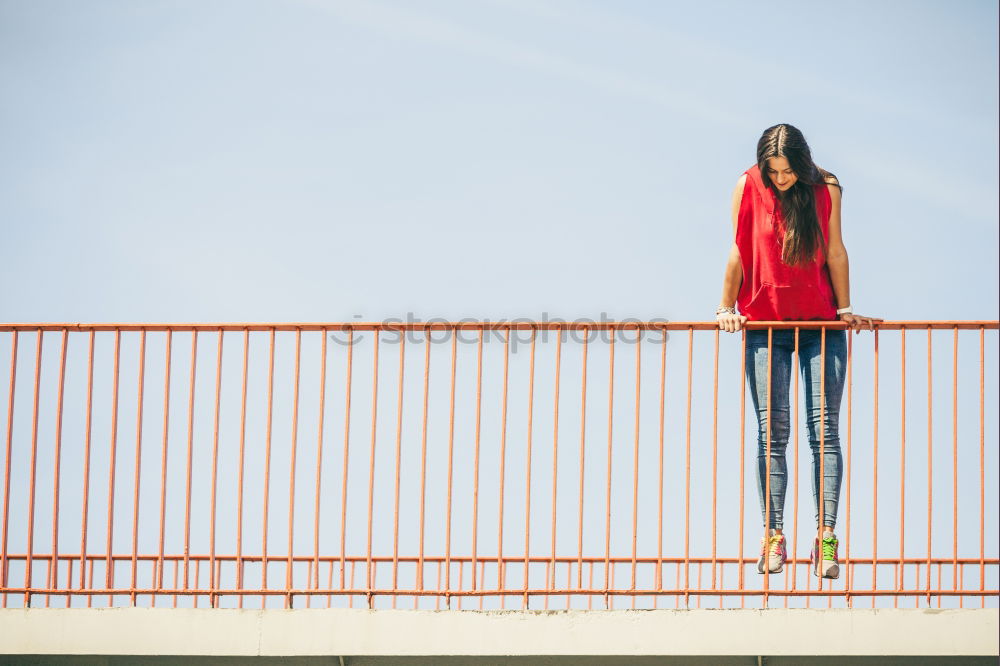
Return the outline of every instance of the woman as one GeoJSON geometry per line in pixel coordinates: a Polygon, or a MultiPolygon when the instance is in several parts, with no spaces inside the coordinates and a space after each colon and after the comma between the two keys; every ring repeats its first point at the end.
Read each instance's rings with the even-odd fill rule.
{"type": "MultiPolygon", "coordinates": [[[[850,303],[848,257],[841,235],[841,186],[834,175],[816,166],[802,132],[790,125],[779,124],[765,130],[757,145],[757,164],[746,171],[737,183],[732,202],[733,242],[725,272],[721,304],[716,312],[719,327],[728,332],[739,331],[746,321],[842,321],[855,330],[872,329],[880,320],[853,314],[850,303]]],[[[782,572],[786,557],[782,518],[787,475],[785,453],[789,435],[789,384],[796,347],[804,384],[806,420],[813,464],[813,490],[816,506],[817,535],[811,556],[813,575],[828,578],[839,577],[835,529],[842,474],[842,459],[838,430],[839,411],[846,370],[846,332],[840,328],[805,328],[784,327],[746,330],[746,374],[758,420],[758,483],[766,534],[762,541],[758,572],[782,572]],[[824,502],[821,519],[819,497],[821,484],[824,502]]]]}

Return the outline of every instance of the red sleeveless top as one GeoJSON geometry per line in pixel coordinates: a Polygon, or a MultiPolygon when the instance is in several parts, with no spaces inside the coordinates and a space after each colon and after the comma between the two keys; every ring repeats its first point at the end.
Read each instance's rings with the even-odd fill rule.
{"type": "MultiPolygon", "coordinates": [[[[763,321],[807,320],[835,320],[837,316],[833,290],[823,249],[818,247],[814,261],[799,267],[788,266],[780,260],[785,230],[776,193],[764,185],[757,165],[744,172],[747,176],[737,221],[736,243],[739,250],[743,272],[743,281],[737,297],[738,310],[750,320],[763,321]]],[[[831,198],[826,184],[814,185],[817,217],[825,245],[828,241],[831,198]]]]}

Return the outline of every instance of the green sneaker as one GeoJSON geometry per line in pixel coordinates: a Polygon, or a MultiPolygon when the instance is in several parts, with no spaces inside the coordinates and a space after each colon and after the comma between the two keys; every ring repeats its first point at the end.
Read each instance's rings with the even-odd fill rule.
{"type": "Polygon", "coordinates": [[[813,574],[818,577],[833,579],[839,578],[838,546],[838,540],[832,532],[824,532],[822,541],[816,537],[811,554],[811,559],[813,574]]]}

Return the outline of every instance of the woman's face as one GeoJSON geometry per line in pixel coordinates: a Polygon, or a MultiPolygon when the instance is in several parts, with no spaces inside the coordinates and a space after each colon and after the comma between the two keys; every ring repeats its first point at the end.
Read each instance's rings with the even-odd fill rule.
{"type": "Polygon", "coordinates": [[[797,176],[791,168],[786,158],[782,157],[775,157],[767,159],[767,170],[769,178],[777,190],[784,192],[793,186],[797,181],[797,176]]]}

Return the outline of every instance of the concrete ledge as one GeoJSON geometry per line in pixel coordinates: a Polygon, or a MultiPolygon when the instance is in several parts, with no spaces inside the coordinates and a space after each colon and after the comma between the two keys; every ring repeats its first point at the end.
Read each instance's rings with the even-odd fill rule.
{"type": "Polygon", "coordinates": [[[725,655],[904,656],[994,656],[1000,654],[998,635],[1000,612],[996,609],[933,610],[918,609],[834,610],[830,609],[541,611],[279,610],[171,609],[114,608],[110,609],[0,609],[0,654],[45,655],[125,655],[296,656],[544,655],[687,656],[725,655]]]}

